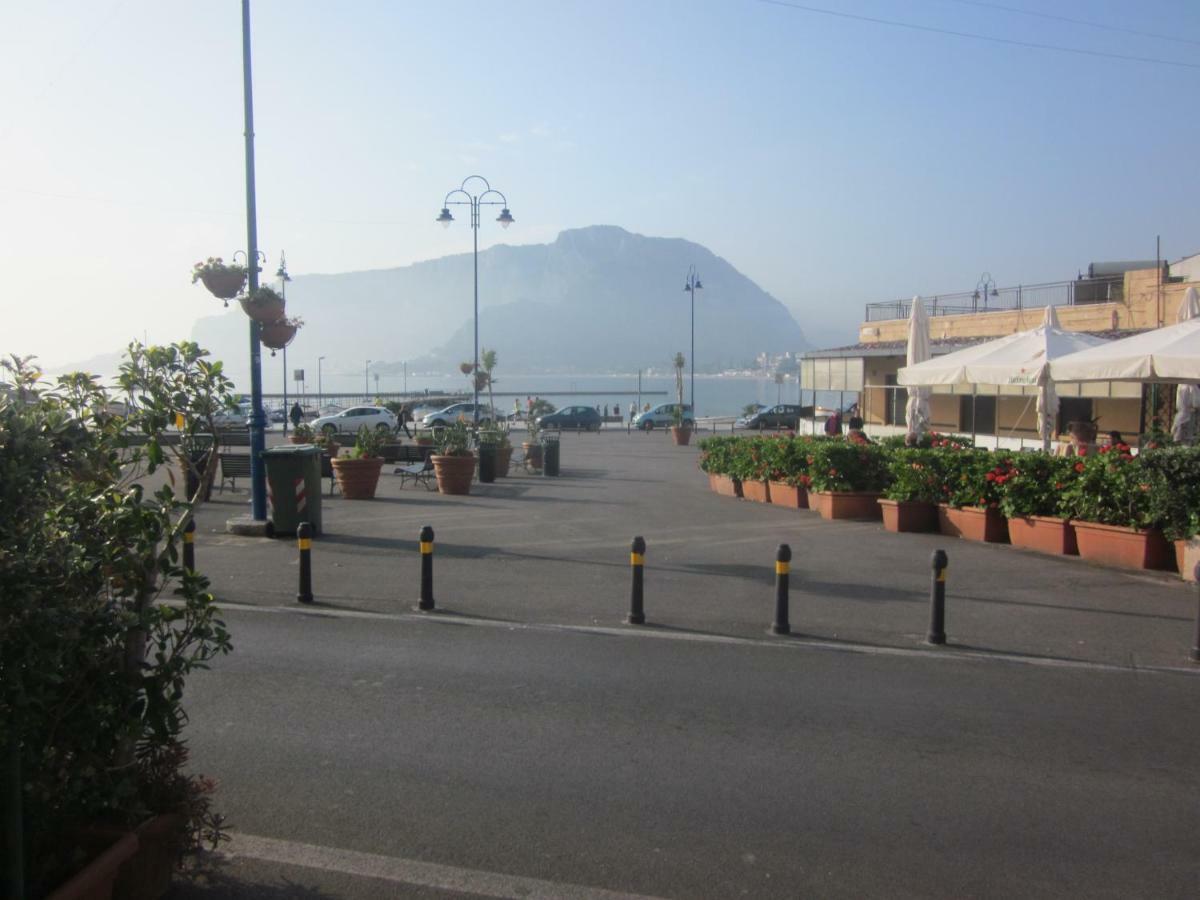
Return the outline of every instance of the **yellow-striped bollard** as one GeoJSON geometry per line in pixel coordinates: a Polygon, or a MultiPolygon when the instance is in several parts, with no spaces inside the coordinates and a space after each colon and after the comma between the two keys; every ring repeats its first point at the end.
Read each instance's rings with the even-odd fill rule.
{"type": "Polygon", "coordinates": [[[934,551],[931,557],[932,572],[930,626],[927,638],[927,643],[935,645],[942,645],[946,643],[945,622],[945,587],[946,569],[948,565],[948,557],[944,550],[939,549],[934,551]]]}
{"type": "Polygon", "coordinates": [[[311,539],[312,529],[309,523],[305,522],[300,524],[297,530],[297,535],[300,560],[299,590],[297,596],[298,603],[312,603],[314,599],[311,580],[311,539]]]}
{"type": "Polygon", "coordinates": [[[421,573],[420,594],[418,609],[424,611],[434,610],[435,606],[433,591],[433,562],[434,532],[431,526],[426,525],[421,529],[419,537],[421,561],[421,573]]]}
{"type": "Polygon", "coordinates": [[[195,558],[194,537],[196,528],[194,519],[189,519],[183,534],[183,543],[182,560],[184,569],[190,571],[195,572],[195,558]]]}
{"type": "Polygon", "coordinates": [[[789,612],[789,583],[790,563],[792,555],[789,544],[780,544],[777,549],[775,566],[776,578],[775,617],[771,629],[772,634],[785,635],[790,633],[789,612]]]}
{"type": "Polygon", "coordinates": [[[644,556],[646,549],[645,541],[642,536],[637,536],[632,540],[631,555],[630,559],[632,574],[631,602],[630,611],[626,621],[630,624],[645,624],[643,601],[643,582],[644,556]]]}

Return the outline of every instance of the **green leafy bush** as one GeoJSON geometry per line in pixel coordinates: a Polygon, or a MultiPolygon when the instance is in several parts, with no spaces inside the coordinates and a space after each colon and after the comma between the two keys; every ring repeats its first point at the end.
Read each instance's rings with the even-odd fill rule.
{"type": "Polygon", "coordinates": [[[1072,518],[1088,522],[1138,528],[1152,527],[1155,520],[1155,505],[1152,501],[1151,486],[1152,477],[1140,458],[1130,454],[1124,444],[1112,448],[1104,447],[1097,452],[1075,458],[1072,465],[1077,477],[1064,489],[1064,508],[1072,518]]]}
{"type": "Polygon", "coordinates": [[[888,464],[890,483],[885,492],[886,498],[897,501],[916,501],[932,503],[944,502],[945,467],[944,462],[947,452],[925,448],[907,448],[901,447],[888,451],[888,464]]]}
{"type": "Polygon", "coordinates": [[[1046,453],[1036,452],[1016,455],[1011,459],[1011,470],[1006,480],[1001,483],[1000,509],[1007,518],[1021,518],[1031,516],[1066,517],[1069,511],[1065,502],[1065,492],[1077,475],[1074,466],[1076,459],[1068,457],[1057,457],[1046,453]]]}
{"type": "Polygon", "coordinates": [[[714,436],[701,439],[699,443],[701,453],[699,463],[701,470],[709,474],[730,476],[732,474],[733,462],[737,446],[745,438],[734,436],[714,436]]]}
{"type": "Polygon", "coordinates": [[[1186,540],[1200,533],[1200,447],[1181,446],[1177,445],[1143,451],[1138,457],[1144,470],[1149,477],[1150,490],[1151,520],[1161,527],[1168,540],[1186,540]]]}
{"type": "Polygon", "coordinates": [[[888,453],[877,444],[859,445],[840,440],[829,440],[811,443],[806,459],[811,488],[818,491],[847,491],[864,492],[883,491],[888,485],[890,478],[888,467],[888,453]]]}

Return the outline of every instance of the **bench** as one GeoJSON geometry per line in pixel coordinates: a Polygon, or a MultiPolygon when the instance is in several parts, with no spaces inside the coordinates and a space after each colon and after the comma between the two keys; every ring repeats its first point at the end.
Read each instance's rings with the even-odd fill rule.
{"type": "Polygon", "coordinates": [[[236,479],[240,477],[248,479],[251,475],[251,456],[247,454],[219,452],[219,456],[221,471],[221,477],[220,492],[223,493],[224,483],[230,481],[232,490],[236,490],[236,479]]]}
{"type": "Polygon", "coordinates": [[[401,476],[401,489],[409,479],[424,484],[427,490],[432,490],[435,486],[431,479],[434,474],[434,470],[432,462],[432,447],[419,445],[402,445],[397,449],[400,451],[395,461],[402,464],[396,466],[392,473],[401,476]]]}

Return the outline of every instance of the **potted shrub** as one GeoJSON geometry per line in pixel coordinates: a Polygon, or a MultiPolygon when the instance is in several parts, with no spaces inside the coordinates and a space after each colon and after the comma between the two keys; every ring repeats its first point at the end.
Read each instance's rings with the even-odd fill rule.
{"type": "Polygon", "coordinates": [[[476,461],[470,449],[470,433],[464,422],[460,421],[438,431],[435,440],[436,449],[432,459],[439,491],[444,494],[464,495],[470,493],[471,481],[474,474],[476,461]]]}
{"type": "Polygon", "coordinates": [[[1063,504],[1073,521],[1080,556],[1091,561],[1124,568],[1143,569],[1174,568],[1174,556],[1161,531],[1154,527],[1154,508],[1151,495],[1151,473],[1127,449],[1105,448],[1074,460],[1073,467],[1078,475],[1064,491],[1063,504]]]}
{"type": "Polygon", "coordinates": [[[513,449],[507,428],[496,428],[494,437],[495,445],[495,471],[496,477],[508,477],[513,449]]]}
{"type": "Polygon", "coordinates": [[[228,300],[235,298],[241,293],[247,277],[247,268],[234,264],[226,265],[220,257],[209,257],[206,261],[195,263],[192,274],[192,284],[202,281],[207,289],[216,297],[225,301],[228,306],[228,300]]]}
{"type": "Polygon", "coordinates": [[[943,451],[928,449],[902,447],[891,451],[888,464],[890,483],[878,501],[885,529],[894,532],[929,532],[937,530],[937,502],[940,498],[943,476],[941,461],[943,451]]]}
{"type": "Polygon", "coordinates": [[[314,430],[310,424],[302,422],[293,427],[292,431],[289,436],[289,442],[293,444],[311,444],[317,442],[317,437],[314,430]]]}
{"type": "Polygon", "coordinates": [[[701,453],[698,465],[708,476],[711,490],[723,496],[741,497],[741,482],[732,474],[733,458],[736,446],[746,438],[730,436],[713,436],[701,440],[699,445],[701,453]]]}
{"type": "Polygon", "coordinates": [[[387,436],[382,432],[363,426],[357,433],[355,444],[347,455],[332,459],[332,466],[338,486],[343,496],[349,500],[374,499],[380,474],[384,461],[381,454],[382,446],[387,436]]]}
{"type": "Polygon", "coordinates": [[[840,440],[826,440],[812,443],[806,459],[811,487],[809,497],[810,503],[825,519],[880,519],[881,512],[878,500],[887,485],[889,477],[886,453],[880,446],[873,444],[862,445],[840,440]]]}
{"type": "MultiPolygon", "coordinates": [[[[313,436],[308,442],[320,447],[323,453],[331,458],[336,458],[340,451],[340,445],[337,440],[337,436],[336,432],[323,432],[313,436]]],[[[305,423],[301,423],[297,428],[305,427],[305,423]]],[[[310,426],[309,430],[311,434],[313,431],[310,426]]]]}
{"type": "Polygon", "coordinates": [[[1165,538],[1173,543],[1178,571],[1184,580],[1195,581],[1195,565],[1200,561],[1200,541],[1195,539],[1200,530],[1200,447],[1188,446],[1169,446],[1158,449],[1145,450],[1140,455],[1141,464],[1150,475],[1152,519],[1159,523],[1165,538]]]}
{"type": "Polygon", "coordinates": [[[1012,459],[1010,472],[1001,485],[1000,511],[1007,517],[1010,540],[1013,545],[1055,555],[1078,555],[1078,549],[1072,524],[1063,514],[1063,493],[1076,474],[1073,459],[1038,452],[1021,454],[1012,459]]]}
{"type": "Polygon", "coordinates": [[[674,444],[679,445],[689,445],[692,432],[692,426],[684,421],[682,404],[676,404],[673,414],[673,421],[670,430],[674,444]]]}
{"type": "Polygon", "coordinates": [[[249,317],[261,323],[267,324],[280,321],[285,315],[285,299],[269,287],[259,287],[253,292],[238,298],[240,305],[249,317]]]}
{"type": "Polygon", "coordinates": [[[542,447],[539,437],[541,430],[537,423],[537,406],[535,402],[534,411],[530,413],[526,423],[527,439],[522,444],[526,469],[541,470],[543,459],[542,447]]]}
{"type": "Polygon", "coordinates": [[[741,496],[745,499],[762,503],[770,503],[771,499],[768,481],[769,467],[766,448],[766,438],[746,438],[733,447],[731,473],[741,482],[741,496]]]}
{"type": "Polygon", "coordinates": [[[946,463],[946,478],[943,486],[948,502],[938,506],[939,530],[944,534],[970,540],[997,543],[1008,543],[1007,521],[999,509],[1000,492],[1010,473],[1011,462],[1006,454],[979,449],[961,451],[951,450],[943,458],[946,463]]]}

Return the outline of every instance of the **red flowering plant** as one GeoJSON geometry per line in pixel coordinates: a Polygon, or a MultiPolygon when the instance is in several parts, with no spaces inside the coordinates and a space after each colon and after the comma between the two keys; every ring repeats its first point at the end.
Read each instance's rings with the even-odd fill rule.
{"type": "Polygon", "coordinates": [[[729,474],[742,481],[764,481],[768,478],[770,467],[766,445],[769,439],[757,437],[741,438],[732,448],[730,463],[731,470],[729,474]]]}
{"type": "Polygon", "coordinates": [[[878,445],[856,445],[841,440],[813,442],[806,458],[811,489],[818,491],[864,492],[882,492],[890,482],[887,452],[878,445]]]}
{"type": "Polygon", "coordinates": [[[763,437],[764,455],[767,466],[767,478],[772,481],[781,482],[793,486],[807,486],[811,479],[808,474],[808,462],[813,442],[809,437],[763,437]]]}
{"type": "Polygon", "coordinates": [[[949,504],[955,508],[968,507],[999,507],[1003,489],[1012,473],[1012,461],[1007,453],[976,449],[949,452],[945,458],[955,463],[947,466],[947,476],[944,493],[949,504]]]}
{"type": "Polygon", "coordinates": [[[912,501],[931,503],[944,502],[942,487],[945,481],[944,451],[923,448],[897,448],[889,453],[889,470],[891,481],[885,492],[886,499],[903,502],[912,501]]]}
{"type": "Polygon", "coordinates": [[[1064,504],[1064,492],[1079,474],[1074,467],[1078,464],[1082,467],[1083,463],[1074,459],[1054,456],[1046,453],[1038,452],[1020,454],[1012,459],[1009,475],[1001,485],[1000,509],[1007,518],[1023,518],[1031,516],[1067,517],[1069,513],[1064,504]]]}
{"type": "Polygon", "coordinates": [[[1076,477],[1063,490],[1063,509],[1070,517],[1088,522],[1138,528],[1147,528],[1154,524],[1155,518],[1151,494],[1152,476],[1139,458],[1132,455],[1127,444],[1116,444],[1074,461],[1072,467],[1076,477]]]}
{"type": "Polygon", "coordinates": [[[732,475],[733,461],[736,446],[745,439],[741,437],[725,436],[713,436],[701,440],[699,446],[701,451],[699,466],[702,471],[715,475],[732,475]]]}

